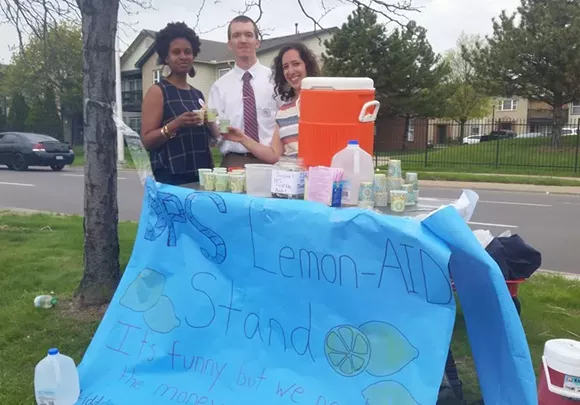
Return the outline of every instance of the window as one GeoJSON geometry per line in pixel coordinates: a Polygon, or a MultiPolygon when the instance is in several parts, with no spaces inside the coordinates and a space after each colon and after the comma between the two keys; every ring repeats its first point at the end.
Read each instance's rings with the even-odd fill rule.
{"type": "Polygon", "coordinates": [[[2,143],[19,143],[20,139],[18,136],[11,134],[7,133],[9,134],[4,134],[0,139],[2,143]]]}
{"type": "Polygon", "coordinates": [[[21,135],[21,136],[33,143],[48,142],[58,142],[58,140],[53,137],[51,137],[46,135],[38,134],[29,133],[21,135]]]}
{"type": "Polygon", "coordinates": [[[122,83],[122,90],[126,92],[138,92],[142,91],[142,81],[139,77],[139,79],[132,79],[124,80],[122,83]]]}
{"type": "Polygon", "coordinates": [[[512,111],[516,110],[517,106],[517,100],[513,99],[505,99],[500,102],[498,109],[500,111],[512,111]]]}
{"type": "Polygon", "coordinates": [[[571,113],[574,115],[580,115],[580,101],[577,101],[572,103],[572,109],[571,113]]]}
{"type": "Polygon", "coordinates": [[[471,135],[480,135],[480,127],[478,126],[472,126],[471,129],[471,135]]]}
{"type": "Polygon", "coordinates": [[[155,83],[159,83],[161,80],[161,70],[155,70],[153,73],[153,82],[155,83]]]}
{"type": "Polygon", "coordinates": [[[232,69],[230,68],[221,68],[219,69],[218,70],[218,78],[220,78],[230,71],[232,69]]]}
{"type": "Polygon", "coordinates": [[[405,141],[408,142],[413,142],[414,140],[414,119],[408,119],[408,126],[406,134],[406,138],[405,141]]]}

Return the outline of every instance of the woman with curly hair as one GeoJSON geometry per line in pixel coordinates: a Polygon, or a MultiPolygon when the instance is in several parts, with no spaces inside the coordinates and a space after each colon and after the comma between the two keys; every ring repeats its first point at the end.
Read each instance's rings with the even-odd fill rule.
{"type": "Polygon", "coordinates": [[[272,140],[271,146],[263,145],[244,134],[240,129],[231,127],[229,132],[225,135],[226,139],[240,143],[260,160],[269,163],[276,163],[280,156],[298,157],[298,119],[299,113],[296,103],[300,95],[301,85],[303,79],[308,76],[318,76],[320,71],[316,58],[310,49],[301,43],[291,43],[282,47],[274,60],[272,68],[275,85],[275,93],[286,103],[280,107],[276,117],[277,124],[272,140]]]}
{"type": "Polygon", "coordinates": [[[198,168],[213,168],[213,161],[210,149],[210,139],[213,135],[212,128],[204,124],[204,114],[202,106],[205,102],[203,94],[188,83],[187,76],[194,78],[195,74],[193,63],[200,50],[200,40],[193,30],[184,23],[170,23],[156,35],[155,47],[158,57],[158,63],[163,65],[162,73],[168,66],[170,73],[147,91],[142,104],[142,116],[141,137],[144,147],[149,151],[152,170],[156,181],[167,184],[182,185],[199,182],[198,168]]]}

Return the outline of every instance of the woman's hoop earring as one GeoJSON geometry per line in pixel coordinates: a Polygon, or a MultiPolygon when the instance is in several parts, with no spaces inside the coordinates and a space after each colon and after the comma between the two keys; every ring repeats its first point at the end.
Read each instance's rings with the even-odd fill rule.
{"type": "Polygon", "coordinates": [[[171,69],[168,65],[164,64],[161,70],[161,75],[164,77],[168,77],[171,73],[171,69]],[[165,74],[165,70],[166,68],[169,69],[169,73],[167,74],[165,74]]]}
{"type": "Polygon", "coordinates": [[[189,77],[194,78],[196,74],[196,72],[194,66],[192,66],[188,73],[189,77]]]}

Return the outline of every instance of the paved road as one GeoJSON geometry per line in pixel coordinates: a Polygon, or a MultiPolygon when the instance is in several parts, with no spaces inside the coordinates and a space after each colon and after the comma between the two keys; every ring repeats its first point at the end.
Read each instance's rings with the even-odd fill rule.
{"type": "MultiPolygon", "coordinates": [[[[580,196],[562,195],[539,193],[493,191],[479,190],[480,200],[471,224],[472,229],[488,229],[495,235],[507,230],[520,234],[527,242],[543,253],[543,269],[580,274],[578,255],[580,247],[580,196]]],[[[83,210],[83,170],[71,168],[59,173],[41,169],[27,172],[17,172],[0,169],[0,208],[19,208],[81,214],[83,210]]],[[[121,171],[119,175],[119,190],[118,195],[121,220],[138,220],[141,206],[142,188],[136,173],[132,171],[121,171]]],[[[461,190],[422,187],[421,192],[422,203],[437,207],[459,197],[461,190]]]]}

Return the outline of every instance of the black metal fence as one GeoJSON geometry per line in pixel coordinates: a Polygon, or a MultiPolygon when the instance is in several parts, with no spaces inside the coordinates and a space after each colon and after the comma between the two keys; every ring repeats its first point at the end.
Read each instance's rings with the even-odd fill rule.
{"type": "Polygon", "coordinates": [[[402,134],[388,133],[387,137],[380,135],[380,127],[375,140],[375,163],[377,167],[386,165],[389,158],[401,160],[405,169],[443,171],[525,173],[580,173],[580,120],[569,121],[559,126],[553,125],[551,119],[539,120],[504,120],[474,120],[461,124],[453,121],[441,120],[416,120],[405,126],[402,134]]]}

